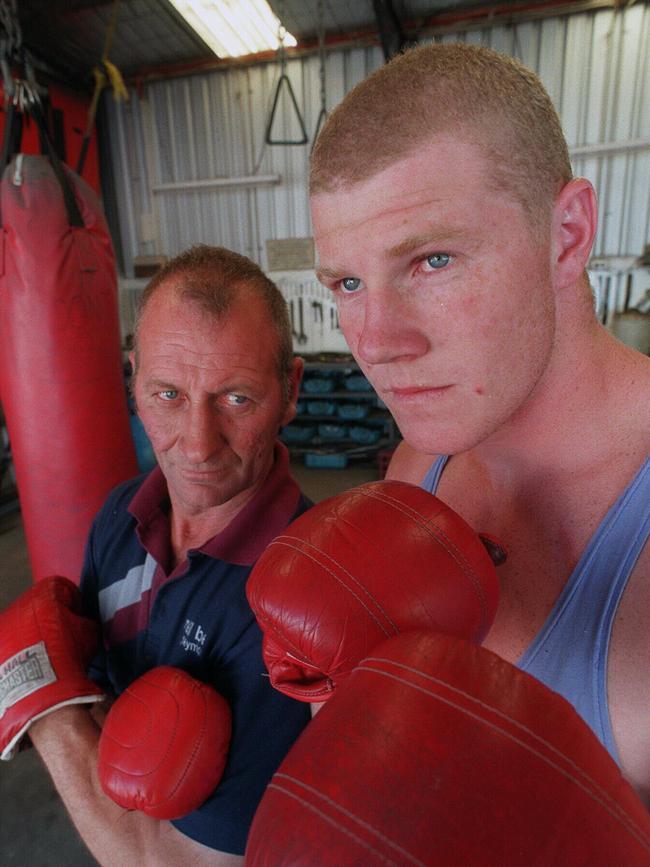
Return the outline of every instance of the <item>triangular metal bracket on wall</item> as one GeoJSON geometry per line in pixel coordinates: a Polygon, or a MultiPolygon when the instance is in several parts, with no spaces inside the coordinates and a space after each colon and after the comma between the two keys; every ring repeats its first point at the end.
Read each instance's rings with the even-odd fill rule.
{"type": "Polygon", "coordinates": [[[308,143],[308,137],[303,119],[301,115],[291,83],[286,73],[282,72],[279,79],[266,131],[265,140],[266,144],[271,145],[301,145],[308,143]],[[272,138],[272,128],[279,101],[281,91],[284,86],[287,90],[302,132],[302,137],[298,139],[276,139],[272,138]]]}

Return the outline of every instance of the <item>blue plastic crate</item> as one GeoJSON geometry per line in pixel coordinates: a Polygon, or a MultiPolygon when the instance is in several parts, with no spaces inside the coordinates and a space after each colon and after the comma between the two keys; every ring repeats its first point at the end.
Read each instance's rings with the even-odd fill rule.
{"type": "Polygon", "coordinates": [[[373,388],[370,382],[362,374],[354,374],[347,376],[344,383],[346,390],[350,391],[367,392],[371,392],[373,388]]]}
{"type": "Polygon", "coordinates": [[[318,426],[318,434],[321,439],[329,441],[340,441],[347,438],[347,430],[344,425],[329,423],[325,423],[318,426]]]}
{"type": "Polygon", "coordinates": [[[310,452],[304,455],[304,465],[311,468],[329,468],[342,469],[346,467],[348,462],[347,455],[339,453],[324,453],[310,452]]]}
{"type": "Polygon", "coordinates": [[[319,415],[330,416],[335,414],[336,410],[336,403],[333,401],[323,401],[313,400],[307,402],[307,410],[309,415],[317,416],[319,415]]]}
{"type": "Polygon", "coordinates": [[[302,384],[302,390],[307,393],[312,394],[322,394],[332,392],[334,389],[334,380],[330,378],[316,377],[311,377],[304,380],[302,384]]]}
{"type": "Polygon", "coordinates": [[[369,406],[366,404],[338,404],[337,413],[340,418],[350,420],[360,420],[366,417],[369,411],[369,406]]]}
{"type": "Polygon", "coordinates": [[[350,438],[361,444],[374,444],[379,440],[381,431],[359,426],[355,426],[350,429],[349,434],[350,438]]]}
{"type": "Polygon", "coordinates": [[[280,439],[286,443],[305,443],[310,441],[315,436],[316,432],[315,426],[306,426],[290,425],[284,428],[283,428],[280,434],[280,439]]]}

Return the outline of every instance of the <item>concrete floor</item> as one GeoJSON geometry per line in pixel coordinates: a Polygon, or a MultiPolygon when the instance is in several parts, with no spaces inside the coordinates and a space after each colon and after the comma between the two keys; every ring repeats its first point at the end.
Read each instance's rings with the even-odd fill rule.
{"type": "MultiPolygon", "coordinates": [[[[0,763],[0,867],[91,867],[97,863],[90,855],[76,833],[35,751],[30,749],[22,752],[11,761],[0,763]]],[[[20,513],[0,517],[0,611],[30,585],[31,576],[20,513]]],[[[358,465],[342,470],[310,470],[299,464],[294,464],[294,473],[304,492],[316,502],[341,491],[379,477],[375,466],[358,465]]]]}

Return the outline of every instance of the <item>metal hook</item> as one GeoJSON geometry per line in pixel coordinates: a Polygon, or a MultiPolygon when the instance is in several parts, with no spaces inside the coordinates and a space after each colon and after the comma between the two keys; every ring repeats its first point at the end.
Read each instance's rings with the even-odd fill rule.
{"type": "Polygon", "coordinates": [[[318,0],[318,15],[319,27],[318,32],[319,54],[319,68],[320,90],[321,107],[313,137],[311,151],[313,151],[321,127],[326,119],[328,114],[326,106],[326,79],[325,56],[325,30],[324,21],[323,0],[318,0]]]}
{"type": "Polygon", "coordinates": [[[299,109],[293,88],[286,72],[287,57],[284,43],[284,39],[287,32],[279,17],[278,24],[278,57],[280,65],[280,75],[275,93],[273,102],[265,133],[265,143],[269,145],[301,145],[308,142],[308,137],[303,119],[299,109]],[[272,128],[278,106],[280,93],[284,85],[287,89],[302,135],[299,139],[272,139],[272,128]]]}

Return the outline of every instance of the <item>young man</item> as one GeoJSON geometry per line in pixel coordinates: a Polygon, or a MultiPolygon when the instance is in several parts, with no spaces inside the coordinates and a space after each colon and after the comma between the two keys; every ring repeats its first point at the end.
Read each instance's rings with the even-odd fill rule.
{"type": "Polygon", "coordinates": [[[94,523],[87,546],[81,589],[87,614],[101,623],[103,650],[90,669],[95,683],[118,696],[147,670],[170,664],[215,687],[228,703],[232,714],[232,735],[224,777],[204,805],[177,820],[165,821],[119,807],[101,791],[96,768],[100,731],[87,705],[69,704],[34,721],[28,734],[42,757],[82,837],[100,864],[229,865],[241,862],[250,821],[268,780],[309,718],[308,708],[285,698],[270,687],[261,654],[261,636],[243,591],[251,566],[272,538],[309,505],[289,474],[287,450],[277,442],[277,431],[293,417],[303,362],[293,357],[286,305],[277,289],[251,260],[220,248],[196,247],[169,263],[146,288],[136,330],[133,389],[139,414],[159,462],[152,473],[123,484],[112,493],[94,523]]]}
{"type": "Polygon", "coordinates": [[[508,562],[499,569],[502,602],[485,646],[540,678],[571,701],[608,748],[643,798],[650,804],[649,676],[650,666],[650,552],[646,543],[650,526],[650,360],[616,341],[596,320],[586,267],[597,225],[596,198],[589,181],[572,176],[566,144],[553,105],[536,76],[515,61],[486,49],[464,45],[427,45],[396,58],[356,87],[331,115],[314,148],[311,175],[312,212],[320,278],[336,297],[341,325],[356,360],[394,416],[404,437],[387,474],[433,490],[476,529],[502,539],[509,549],[508,562]]]}

